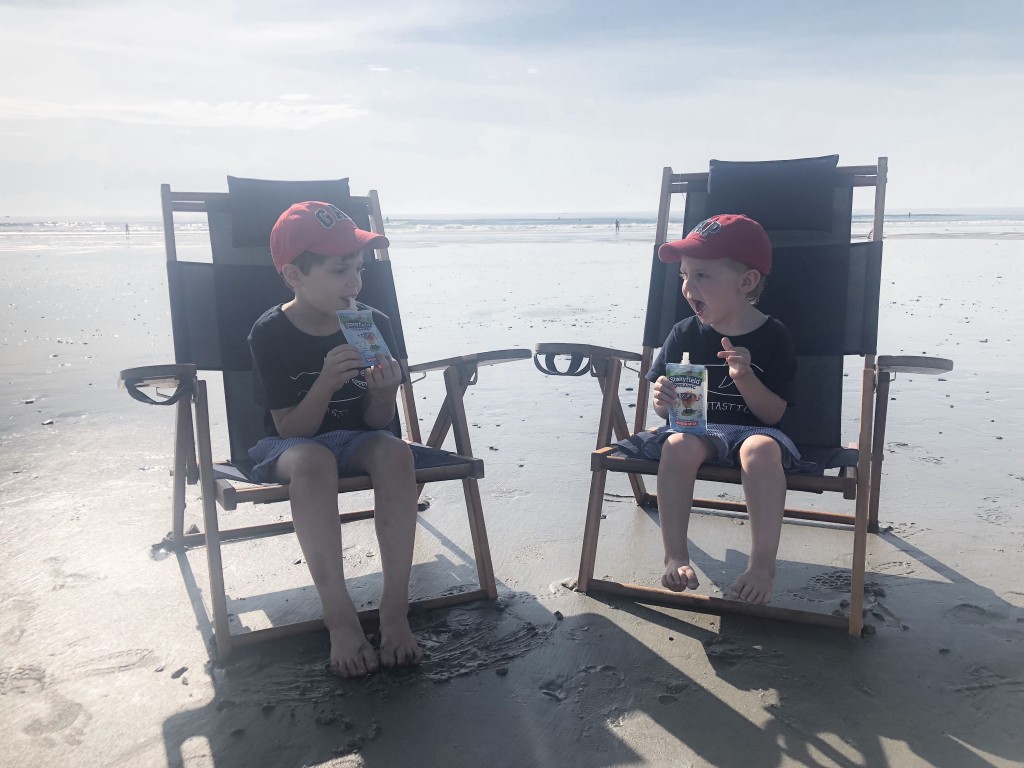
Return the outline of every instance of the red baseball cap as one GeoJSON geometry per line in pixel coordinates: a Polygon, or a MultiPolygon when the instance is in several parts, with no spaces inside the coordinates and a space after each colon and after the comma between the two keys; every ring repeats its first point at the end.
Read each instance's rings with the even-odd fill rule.
{"type": "Polygon", "coordinates": [[[389,247],[389,241],[382,235],[358,229],[353,221],[334,204],[315,201],[307,201],[292,205],[279,217],[271,232],[270,243],[271,255],[278,272],[282,271],[285,265],[291,263],[301,254],[308,251],[322,256],[343,256],[353,254],[371,245],[376,248],[389,247]]]}
{"type": "Polygon", "coordinates": [[[703,220],[684,239],[662,244],[658,251],[659,260],[666,263],[678,262],[684,257],[707,260],[730,258],[766,275],[770,273],[772,262],[772,246],[767,234],[758,222],[739,214],[722,214],[703,220]]]}

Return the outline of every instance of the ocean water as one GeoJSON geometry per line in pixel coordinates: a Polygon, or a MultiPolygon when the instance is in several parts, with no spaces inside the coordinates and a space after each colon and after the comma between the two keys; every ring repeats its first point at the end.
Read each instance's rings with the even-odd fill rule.
{"type": "MultiPolygon", "coordinates": [[[[621,227],[617,234],[614,228],[615,216],[567,214],[563,216],[460,216],[388,217],[384,229],[394,244],[406,247],[431,247],[449,244],[509,244],[519,242],[590,242],[651,243],[654,239],[656,220],[654,215],[629,215],[617,217],[621,227]]],[[[140,246],[163,242],[163,226],[159,220],[107,218],[99,220],[83,220],[7,217],[0,220],[0,252],[24,249],[70,248],[74,250],[104,247],[140,246]]],[[[885,217],[886,238],[1024,238],[1024,212],[1007,213],[970,211],[959,213],[890,214],[885,217]]],[[[176,233],[188,243],[202,243],[206,233],[206,224],[193,215],[179,213],[176,217],[176,233]]],[[[860,239],[871,236],[872,216],[867,213],[854,214],[853,237],[860,239]]],[[[669,229],[671,237],[681,236],[682,221],[671,221],[669,229]]]]}

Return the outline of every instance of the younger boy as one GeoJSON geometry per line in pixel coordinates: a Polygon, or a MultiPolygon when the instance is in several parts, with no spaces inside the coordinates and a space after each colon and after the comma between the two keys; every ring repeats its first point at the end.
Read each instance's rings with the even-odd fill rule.
{"type": "Polygon", "coordinates": [[[643,445],[644,454],[655,458],[660,444],[660,462],[657,485],[661,528],[665,551],[663,585],[674,592],[697,588],[698,580],[689,560],[687,534],[697,470],[703,462],[740,467],[751,530],[751,551],[748,567],[731,586],[728,596],[763,605],[771,599],[786,493],[785,469],[807,469],[794,444],[780,431],[771,427],[785,414],[796,370],[796,357],[792,338],[783,324],[755,307],[772,264],[772,247],[761,225],[742,215],[724,214],[702,221],[685,239],[661,245],[658,258],[667,263],[679,262],[683,295],[695,314],[674,326],[646,377],[654,383],[653,407],[665,419],[677,396],[673,383],[664,375],[666,363],[679,362],[686,351],[691,362],[708,366],[707,434],[699,435],[664,431],[643,445]]]}
{"type": "MultiPolygon", "coordinates": [[[[417,510],[417,492],[412,455],[407,445],[387,429],[396,415],[395,397],[403,375],[395,359],[377,354],[377,365],[364,369],[360,352],[346,342],[335,311],[366,307],[354,301],[361,290],[362,249],[389,245],[385,237],[358,229],[340,209],[327,203],[309,201],[293,205],[279,217],[270,235],[273,263],[295,295],[292,300],[267,310],[255,324],[248,338],[254,361],[257,394],[267,409],[267,436],[250,450],[255,481],[288,483],[294,528],[321,600],[331,643],[330,668],[343,677],[364,675],[379,668],[415,663],[423,656],[408,622],[408,594],[417,510]],[[366,473],[373,479],[376,534],[380,545],[383,585],[379,608],[381,640],[379,658],[363,633],[354,604],[345,586],[337,501],[338,479],[341,474],[366,473]]],[[[384,315],[374,310],[375,321],[391,347],[390,325],[384,315]]]]}

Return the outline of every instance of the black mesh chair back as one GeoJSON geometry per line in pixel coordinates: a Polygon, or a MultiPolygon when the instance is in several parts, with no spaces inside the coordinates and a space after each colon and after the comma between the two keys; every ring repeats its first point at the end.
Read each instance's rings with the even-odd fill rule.
{"type": "MultiPolygon", "coordinates": [[[[200,370],[222,372],[232,465],[247,474],[250,467],[248,449],[264,436],[264,409],[255,399],[251,353],[246,339],[255,321],[271,306],[288,301],[293,295],[272,264],[269,247],[269,234],[275,220],[293,203],[313,199],[336,204],[362,229],[370,230],[369,198],[350,196],[346,180],[331,182],[282,182],[229,178],[229,195],[210,199],[206,204],[213,262],[168,261],[168,270],[176,363],[192,363],[200,370]]],[[[408,359],[390,261],[376,259],[373,249],[364,251],[363,287],[358,300],[379,310],[389,317],[395,344],[393,355],[400,360],[408,359]]],[[[400,436],[397,417],[391,428],[400,436]]]]}
{"type": "MultiPolygon", "coordinates": [[[[707,217],[723,213],[742,213],[761,222],[773,244],[773,268],[757,307],[785,324],[792,333],[798,355],[798,372],[794,390],[795,404],[789,408],[780,426],[796,443],[805,457],[818,463],[821,469],[855,464],[857,453],[842,448],[843,370],[846,355],[875,355],[876,348],[882,249],[880,241],[851,244],[853,186],[850,176],[836,171],[837,157],[756,163],[712,163],[707,188],[688,186],[682,237],[707,217]]],[[[682,295],[678,264],[664,264],[653,254],[643,346],[660,348],[673,325],[693,313],[682,295]]]]}

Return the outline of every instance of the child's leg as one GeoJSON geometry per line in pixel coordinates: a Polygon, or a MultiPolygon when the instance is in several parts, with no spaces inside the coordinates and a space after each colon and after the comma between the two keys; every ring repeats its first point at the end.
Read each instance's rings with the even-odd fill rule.
{"type": "Polygon", "coordinates": [[[747,570],[739,576],[730,589],[729,596],[757,604],[767,604],[771,599],[786,496],[786,483],[779,444],[769,436],[758,435],[745,439],[739,450],[742,481],[751,529],[751,553],[747,570]]]}
{"type": "Polygon", "coordinates": [[[661,530],[665,551],[662,586],[674,591],[696,588],[699,584],[696,574],[690,565],[687,535],[696,475],[700,465],[710,457],[710,448],[700,436],[678,433],[669,436],[663,445],[657,480],[657,493],[661,530]]]}
{"type": "Polygon", "coordinates": [[[381,661],[385,667],[417,662],[423,655],[408,622],[408,593],[417,515],[417,494],[412,453],[407,444],[398,438],[383,433],[365,439],[352,454],[347,468],[368,473],[373,481],[376,532],[380,548],[383,585],[379,611],[381,634],[381,661]]]}
{"type": "Polygon", "coordinates": [[[286,450],[277,461],[275,473],[277,479],[290,484],[290,499],[295,531],[322,603],[325,623],[330,633],[331,646],[330,667],[338,674],[345,677],[364,675],[378,668],[377,656],[362,630],[355,607],[345,586],[340,528],[338,519],[337,486],[338,475],[336,458],[330,450],[318,444],[308,443],[294,446],[286,450]]]}

